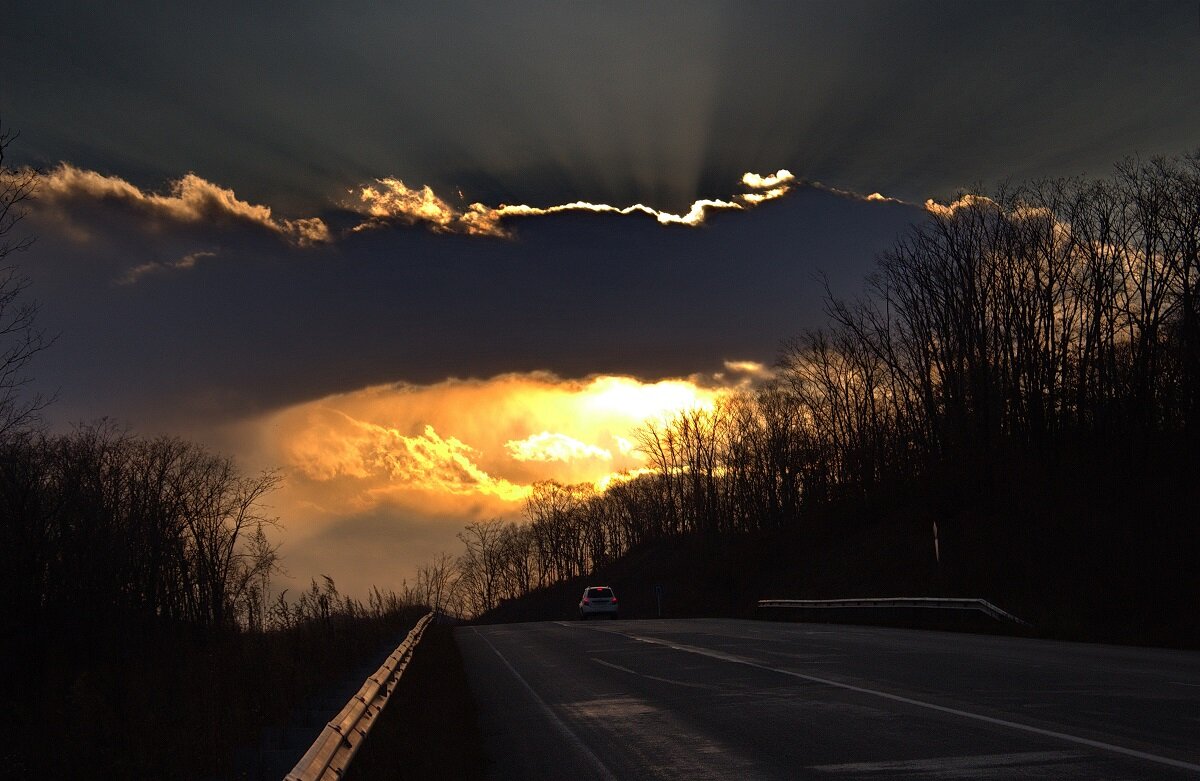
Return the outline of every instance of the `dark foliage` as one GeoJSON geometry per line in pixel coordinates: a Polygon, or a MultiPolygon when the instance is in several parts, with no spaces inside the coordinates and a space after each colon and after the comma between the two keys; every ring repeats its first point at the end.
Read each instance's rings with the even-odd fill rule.
{"type": "Polygon", "coordinates": [[[83,632],[115,622],[156,620],[214,629],[262,625],[269,579],[276,565],[275,550],[266,542],[265,527],[274,522],[263,514],[261,500],[277,483],[276,475],[243,476],[231,460],[211,454],[197,445],[175,438],[143,439],[100,423],[60,437],[25,431],[0,438],[0,585],[17,626],[27,630],[70,620],[83,632]]]}

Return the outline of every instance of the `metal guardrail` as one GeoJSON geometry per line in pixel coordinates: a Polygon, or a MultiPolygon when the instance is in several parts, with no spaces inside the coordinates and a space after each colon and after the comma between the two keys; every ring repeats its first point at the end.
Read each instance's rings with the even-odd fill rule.
{"type": "Polygon", "coordinates": [[[952,598],[876,598],[872,599],[796,600],[759,600],[757,604],[759,608],[827,609],[842,608],[920,608],[964,610],[974,610],[985,614],[996,620],[1012,622],[1025,627],[1032,627],[1029,623],[982,599],[952,598]]]}
{"type": "Polygon", "coordinates": [[[386,704],[397,683],[405,670],[425,630],[434,619],[434,613],[429,613],[422,617],[379,669],[365,681],[359,691],[324,728],[312,745],[296,765],[285,777],[285,781],[312,781],[340,779],[386,704]]]}

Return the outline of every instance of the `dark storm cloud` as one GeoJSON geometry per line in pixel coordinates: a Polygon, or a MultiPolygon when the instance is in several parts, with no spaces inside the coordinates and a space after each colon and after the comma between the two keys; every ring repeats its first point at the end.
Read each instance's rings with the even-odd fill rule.
{"type": "Polygon", "coordinates": [[[1194,3],[631,3],[411,4],[381,10],[373,4],[110,4],[39,2],[7,9],[0,39],[5,68],[0,97],[6,121],[26,131],[21,154],[45,165],[62,160],[152,184],[191,170],[234,189],[245,198],[298,212],[320,208],[354,185],[394,175],[448,193],[461,186],[469,200],[545,205],[579,199],[678,208],[696,197],[721,191],[745,171],[787,167],[804,177],[863,192],[878,190],[915,201],[999,178],[1099,172],[1129,153],[1177,153],[1194,147],[1200,120],[1200,35],[1194,3]]]}
{"type": "Polygon", "coordinates": [[[212,222],[206,230],[183,220],[144,230],[124,218],[125,200],[99,199],[36,213],[31,226],[42,236],[24,263],[42,305],[42,324],[63,335],[36,367],[41,384],[62,389],[57,418],[111,414],[132,421],[218,420],[380,382],[432,382],[448,376],[486,377],[510,371],[550,370],[572,378],[608,371],[652,378],[718,369],[726,359],[771,360],[779,340],[821,319],[817,269],[827,270],[842,289],[854,288],[876,253],[922,211],[917,207],[869,201],[805,186],[752,211],[716,215],[703,227],[662,226],[648,216],[560,214],[511,221],[511,240],[437,234],[417,225],[348,232],[332,243],[301,246],[254,221],[212,222]]]}

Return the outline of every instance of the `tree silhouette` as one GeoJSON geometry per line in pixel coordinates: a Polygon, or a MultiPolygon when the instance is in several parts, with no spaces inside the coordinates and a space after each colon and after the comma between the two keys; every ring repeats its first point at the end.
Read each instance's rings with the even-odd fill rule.
{"type": "Polygon", "coordinates": [[[19,233],[20,224],[28,214],[28,203],[34,194],[38,179],[37,172],[29,168],[14,169],[5,162],[8,148],[18,137],[18,133],[0,128],[0,438],[37,420],[38,414],[49,402],[41,396],[23,397],[22,390],[31,381],[25,373],[29,362],[50,343],[36,325],[37,306],[23,297],[29,283],[8,257],[28,249],[33,242],[33,237],[19,233]]]}

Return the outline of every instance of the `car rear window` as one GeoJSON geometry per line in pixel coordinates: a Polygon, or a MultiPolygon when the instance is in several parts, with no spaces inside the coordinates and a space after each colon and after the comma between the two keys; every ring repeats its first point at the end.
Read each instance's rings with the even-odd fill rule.
{"type": "Polygon", "coordinates": [[[612,598],[612,593],[611,589],[605,588],[590,588],[588,595],[591,598],[612,598]]]}

